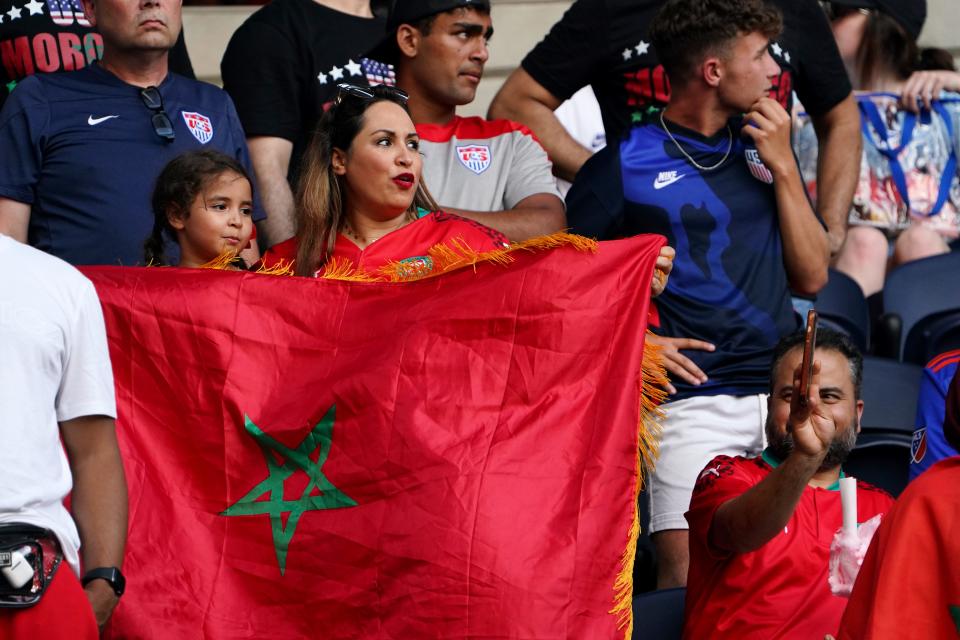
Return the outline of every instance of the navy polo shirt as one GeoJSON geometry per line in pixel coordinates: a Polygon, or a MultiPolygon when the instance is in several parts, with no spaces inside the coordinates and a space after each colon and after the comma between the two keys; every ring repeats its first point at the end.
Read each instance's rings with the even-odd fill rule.
{"type": "MultiPolygon", "coordinates": [[[[152,112],[143,104],[139,88],[125,83],[96,63],[73,73],[33,75],[19,84],[0,112],[0,196],[31,205],[29,243],[72,264],[143,265],[143,245],[154,224],[150,201],[157,176],[166,163],[183,152],[201,148],[213,148],[235,158],[250,171],[250,164],[244,135],[230,97],[219,88],[170,73],[159,86],[165,110],[173,124],[176,139],[170,143],[157,135],[151,122],[152,112]]],[[[254,220],[266,217],[257,205],[254,220]]]]}
{"type": "Polygon", "coordinates": [[[691,350],[683,352],[706,373],[710,381],[698,387],[672,379],[678,393],[672,400],[701,395],[745,395],[767,392],[772,349],[780,337],[797,329],[789,294],[774,189],[755,153],[741,141],[739,120],[731,121],[732,142],[726,128],[711,138],[669,122],[670,129],[679,144],[703,167],[717,167],[701,171],[684,156],[654,117],[653,122],[633,128],[626,139],[597,153],[585,164],[567,198],[567,218],[573,232],[603,239],[654,233],[664,235],[677,253],[667,289],[656,301],[662,323],[658,332],[668,336],[700,339],[715,344],[716,352],[691,350]]]}

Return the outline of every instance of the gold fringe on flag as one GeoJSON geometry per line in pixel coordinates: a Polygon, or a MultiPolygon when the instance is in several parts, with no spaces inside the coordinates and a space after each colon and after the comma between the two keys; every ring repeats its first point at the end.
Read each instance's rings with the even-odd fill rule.
{"type": "Polygon", "coordinates": [[[666,387],[668,380],[659,347],[645,340],[639,384],[640,388],[638,431],[638,448],[636,462],[637,483],[633,501],[634,515],[628,530],[627,544],[620,561],[621,567],[614,584],[614,605],[610,612],[618,618],[617,629],[624,629],[624,640],[631,640],[634,622],[632,612],[633,574],[636,549],[640,533],[640,520],[638,506],[639,495],[645,483],[645,474],[652,470],[659,451],[659,444],[663,414],[660,405],[667,396],[666,387]]]}
{"type": "Polygon", "coordinates": [[[332,257],[326,264],[318,277],[323,279],[358,282],[375,282],[379,281],[375,276],[359,270],[348,258],[332,257]]]}
{"type": "MultiPolygon", "coordinates": [[[[236,261],[239,254],[231,251],[224,251],[214,259],[198,267],[204,269],[223,270],[242,270],[237,267],[236,261]]],[[[280,258],[277,263],[269,267],[262,265],[254,272],[259,274],[285,276],[294,274],[293,263],[280,258]]]]}
{"type": "Polygon", "coordinates": [[[295,272],[292,261],[281,259],[279,259],[275,265],[268,267],[263,264],[254,272],[258,274],[282,276],[287,276],[294,275],[295,272]]]}
{"type": "Polygon", "coordinates": [[[232,270],[236,269],[234,262],[238,255],[236,252],[228,251],[224,251],[215,258],[199,267],[203,269],[224,270],[232,270]]]}
{"type": "Polygon", "coordinates": [[[562,232],[531,239],[489,251],[477,251],[471,248],[461,239],[457,238],[447,243],[438,243],[429,249],[423,263],[411,264],[411,260],[389,262],[375,272],[364,272],[348,261],[335,258],[328,262],[321,276],[325,279],[376,282],[409,282],[437,276],[459,269],[487,262],[503,265],[511,263],[514,259],[510,254],[517,251],[535,251],[552,249],[564,246],[570,246],[579,251],[597,252],[598,241],[581,236],[562,232]]]}

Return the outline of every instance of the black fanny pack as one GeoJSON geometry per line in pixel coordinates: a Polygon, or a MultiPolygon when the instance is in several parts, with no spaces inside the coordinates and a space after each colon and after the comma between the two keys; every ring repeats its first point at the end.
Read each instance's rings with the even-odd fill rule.
{"type": "Polygon", "coordinates": [[[22,608],[31,606],[39,602],[45,590],[50,583],[62,560],[62,552],[56,536],[48,529],[21,523],[0,524],[0,607],[22,608]]]}

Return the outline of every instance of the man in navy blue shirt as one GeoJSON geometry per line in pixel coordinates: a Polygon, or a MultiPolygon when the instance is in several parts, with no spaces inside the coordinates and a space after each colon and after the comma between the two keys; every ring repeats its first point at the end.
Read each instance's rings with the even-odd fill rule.
{"type": "Polygon", "coordinates": [[[780,70],[767,48],[783,26],[779,12],[758,0],[669,0],[651,25],[651,35],[673,87],[667,108],[652,112],[619,144],[610,145],[586,163],[567,198],[568,220],[575,232],[603,239],[660,232],[677,251],[670,285],[657,302],[660,319],[659,334],[648,339],[659,346],[671,378],[660,458],[650,480],[651,530],[658,555],[658,587],[685,585],[688,561],[686,512],[697,472],[714,456],[756,454],[762,450],[770,356],[778,339],[796,329],[788,288],[812,295],[826,283],[829,252],[826,231],[807,198],[790,144],[790,117],[781,105],[766,96],[780,70]]]}
{"type": "Polygon", "coordinates": [[[229,97],[221,89],[168,73],[168,57],[182,26],[179,0],[84,0],[84,9],[91,24],[103,37],[102,61],[72,73],[31,76],[19,84],[0,112],[0,231],[75,264],[143,264],[143,243],[152,228],[151,193],[159,170],[176,155],[205,145],[219,150],[249,165],[244,135],[229,97]]]}

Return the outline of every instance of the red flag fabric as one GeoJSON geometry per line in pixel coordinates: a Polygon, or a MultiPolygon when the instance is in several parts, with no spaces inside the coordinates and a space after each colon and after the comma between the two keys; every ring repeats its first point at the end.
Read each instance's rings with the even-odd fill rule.
{"type": "Polygon", "coordinates": [[[86,267],[103,303],[117,385],[118,433],[129,485],[130,527],[124,567],[129,586],[107,629],[114,638],[618,638],[629,632],[631,542],[635,542],[639,447],[649,449],[640,418],[642,357],[652,269],[662,238],[649,236],[601,244],[596,254],[567,247],[541,251],[514,251],[499,259],[412,283],[365,283],[169,268],[86,267]]]}

